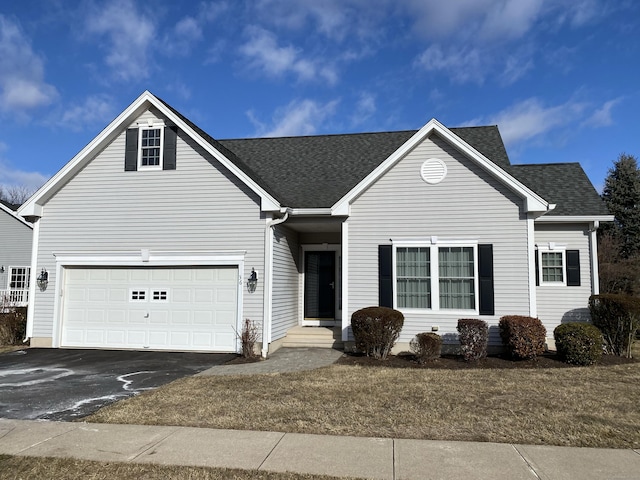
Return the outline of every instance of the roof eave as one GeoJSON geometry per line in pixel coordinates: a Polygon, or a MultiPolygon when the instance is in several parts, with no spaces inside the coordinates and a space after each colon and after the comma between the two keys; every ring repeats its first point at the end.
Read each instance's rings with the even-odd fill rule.
{"type": "Polygon", "coordinates": [[[552,215],[548,216],[544,215],[535,219],[535,223],[580,223],[601,222],[613,222],[616,218],[612,215],[552,215]]]}
{"type": "Polygon", "coordinates": [[[33,229],[33,225],[23,218],[16,212],[10,209],[1,203],[0,204],[0,210],[5,212],[14,218],[18,221],[23,224],[29,228],[33,229]]]}

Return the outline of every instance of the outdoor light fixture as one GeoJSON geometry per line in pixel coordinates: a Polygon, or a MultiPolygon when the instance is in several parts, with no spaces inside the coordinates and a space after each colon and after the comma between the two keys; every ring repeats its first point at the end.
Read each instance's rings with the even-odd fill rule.
{"type": "Polygon", "coordinates": [[[250,275],[247,281],[247,288],[250,293],[253,293],[256,289],[258,281],[258,277],[257,273],[253,267],[250,275]]]}
{"type": "Polygon", "coordinates": [[[41,272],[37,279],[37,284],[41,291],[45,291],[48,285],[48,273],[45,268],[42,268],[41,272]]]}
{"type": "Polygon", "coordinates": [[[5,272],[5,268],[3,264],[1,267],[0,265],[0,273],[4,273],[5,272]]]}

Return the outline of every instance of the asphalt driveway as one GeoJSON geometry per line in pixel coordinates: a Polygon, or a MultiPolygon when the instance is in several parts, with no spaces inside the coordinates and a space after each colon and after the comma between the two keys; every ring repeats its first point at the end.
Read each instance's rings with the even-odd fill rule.
{"type": "Polygon", "coordinates": [[[39,419],[67,421],[81,418],[108,404],[160,386],[175,380],[224,363],[236,356],[231,354],[219,354],[86,350],[29,349],[0,354],[0,417],[15,419],[39,419]]]}

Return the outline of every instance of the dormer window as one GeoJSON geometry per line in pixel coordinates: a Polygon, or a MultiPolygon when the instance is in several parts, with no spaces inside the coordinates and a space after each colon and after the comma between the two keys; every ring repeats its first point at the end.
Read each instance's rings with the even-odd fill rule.
{"type": "Polygon", "coordinates": [[[139,132],[140,137],[139,141],[138,164],[140,169],[162,169],[163,147],[163,128],[157,127],[140,127],[139,132]]]}

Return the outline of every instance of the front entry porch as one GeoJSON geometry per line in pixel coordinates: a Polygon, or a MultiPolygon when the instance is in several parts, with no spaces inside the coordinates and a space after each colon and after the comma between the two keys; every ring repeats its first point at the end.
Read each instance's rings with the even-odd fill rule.
{"type": "Polygon", "coordinates": [[[285,338],[283,340],[282,347],[314,347],[340,349],[344,349],[344,344],[342,340],[342,331],[340,326],[329,327],[317,326],[295,326],[287,331],[285,338]]]}

